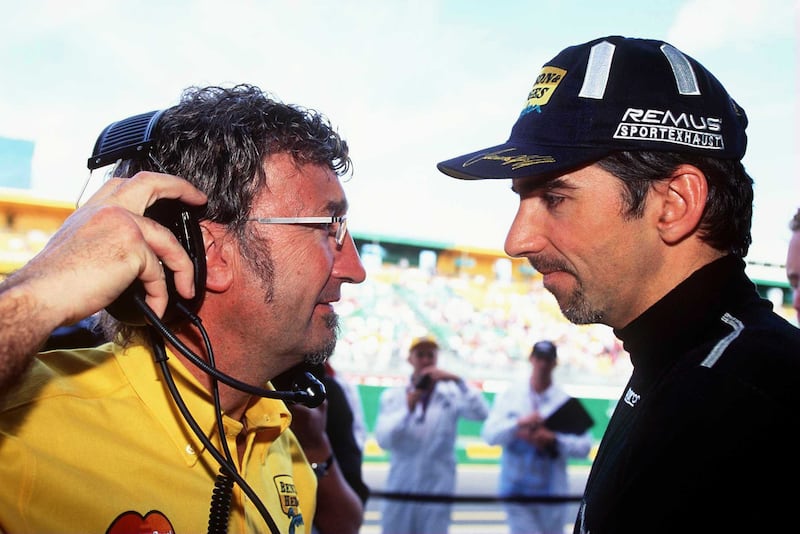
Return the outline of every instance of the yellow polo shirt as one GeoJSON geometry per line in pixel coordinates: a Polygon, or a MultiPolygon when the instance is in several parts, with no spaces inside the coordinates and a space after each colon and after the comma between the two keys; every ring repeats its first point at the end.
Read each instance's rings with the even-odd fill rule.
{"type": "MultiPolygon", "coordinates": [[[[123,349],[112,342],[95,349],[42,352],[22,381],[11,390],[0,394],[0,531],[15,533],[126,533],[191,534],[208,532],[209,510],[219,465],[183,420],[148,347],[139,344],[123,349]]],[[[316,478],[289,426],[292,419],[283,401],[261,398],[246,411],[247,444],[240,473],[263,503],[279,532],[291,534],[310,533],[316,502],[316,478]]],[[[171,352],[167,362],[182,398],[201,429],[221,451],[212,398],[171,352]]],[[[228,527],[230,533],[270,532],[269,525],[239,486],[235,483],[228,527]]],[[[235,439],[243,424],[224,416],[225,431],[230,450],[236,457],[235,439]]]]}

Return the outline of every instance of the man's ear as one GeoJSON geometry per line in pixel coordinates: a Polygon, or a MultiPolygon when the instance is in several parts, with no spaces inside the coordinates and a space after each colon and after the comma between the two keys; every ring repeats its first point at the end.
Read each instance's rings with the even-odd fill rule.
{"type": "Polygon", "coordinates": [[[206,289],[213,292],[222,292],[229,288],[233,281],[233,261],[232,254],[236,246],[236,242],[223,226],[209,221],[204,221],[200,223],[203,236],[206,258],[207,272],[206,289]]]}
{"type": "Polygon", "coordinates": [[[692,165],[685,164],[677,167],[663,187],[657,188],[660,193],[660,211],[658,219],[658,230],[665,243],[675,244],[690,236],[698,229],[706,204],[708,192],[708,184],[705,174],[699,169],[692,165]]]}

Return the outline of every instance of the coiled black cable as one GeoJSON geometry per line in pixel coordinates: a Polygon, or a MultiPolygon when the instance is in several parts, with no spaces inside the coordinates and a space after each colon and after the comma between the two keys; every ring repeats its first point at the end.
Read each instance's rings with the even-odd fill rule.
{"type": "Polygon", "coordinates": [[[212,493],[208,524],[208,534],[226,534],[232,505],[232,494],[234,479],[230,476],[221,468],[219,473],[216,478],[214,489],[212,493]]]}
{"type": "MultiPolygon", "coordinates": [[[[257,508],[272,534],[280,534],[280,531],[263,503],[255,492],[237,471],[235,465],[219,451],[201,429],[181,397],[167,364],[167,356],[164,341],[165,337],[177,339],[174,335],[146,303],[143,296],[137,295],[134,300],[150,322],[148,329],[156,361],[160,366],[166,384],[179,410],[192,431],[219,464],[224,472],[234,480],[257,508]]],[[[202,333],[206,340],[204,327],[197,316],[190,312],[186,314],[202,333]]],[[[223,430],[221,434],[221,441],[230,458],[223,430]]],[[[181,344],[184,350],[189,350],[185,345],[181,344]]],[[[189,312],[181,307],[184,313],[189,312]]],[[[207,349],[211,352],[210,343],[207,349]]],[[[228,529],[226,524],[223,533],[228,529]]],[[[195,358],[199,358],[192,353],[195,358]]]]}
{"type": "MultiPolygon", "coordinates": [[[[208,527],[208,534],[226,534],[228,526],[232,504],[234,479],[226,471],[224,466],[220,466],[220,471],[216,478],[210,505],[208,527]]],[[[227,442],[227,437],[225,432],[218,383],[217,379],[212,376],[210,381],[215,409],[215,415],[218,432],[224,453],[230,465],[236,465],[227,442]]],[[[209,365],[214,368],[216,364],[210,341],[204,328],[200,327],[201,320],[198,316],[197,319],[191,318],[192,322],[197,326],[202,335],[208,356],[209,365]]]]}

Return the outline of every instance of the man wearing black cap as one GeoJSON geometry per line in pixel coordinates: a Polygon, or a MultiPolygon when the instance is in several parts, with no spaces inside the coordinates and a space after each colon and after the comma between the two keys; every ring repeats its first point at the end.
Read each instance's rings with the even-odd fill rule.
{"type": "Polygon", "coordinates": [[[535,504],[524,497],[548,497],[569,495],[567,464],[569,458],[586,458],[592,446],[591,425],[572,431],[549,422],[551,417],[565,407],[572,398],[561,388],[553,382],[553,372],[557,365],[557,349],[552,341],[544,340],[535,343],[529,357],[533,372],[525,380],[517,381],[496,396],[489,415],[482,428],[482,437],[490,445],[503,446],[498,493],[503,499],[511,534],[563,534],[569,510],[562,504],[554,502],[535,504]]]}
{"type": "Polygon", "coordinates": [[[782,454],[782,444],[793,443],[800,419],[797,385],[800,374],[800,332],[773,311],[745,274],[745,258],[751,241],[753,182],[741,163],[746,147],[746,114],[714,76],[694,59],[662,41],[608,36],[565,49],[543,66],[507,142],[439,163],[441,172],[460,179],[510,178],[521,203],[504,244],[509,256],[528,258],[568,319],[577,324],[600,323],[612,326],[632,359],[633,372],[607,428],[592,468],[575,525],[575,533],[678,532],[776,532],[796,529],[782,516],[795,505],[794,492],[772,491],[775,477],[792,482],[800,478],[800,464],[782,454]]]}

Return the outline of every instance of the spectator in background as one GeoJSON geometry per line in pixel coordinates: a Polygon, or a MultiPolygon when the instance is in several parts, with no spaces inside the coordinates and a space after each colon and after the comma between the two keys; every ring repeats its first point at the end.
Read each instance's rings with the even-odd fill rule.
{"type": "Polygon", "coordinates": [[[792,289],[792,305],[797,313],[797,325],[800,326],[800,207],[791,220],[789,226],[792,233],[788,249],[786,263],[786,270],[787,278],[792,289]]]}
{"type": "MultiPolygon", "coordinates": [[[[369,491],[361,476],[361,452],[356,445],[352,432],[352,425],[347,422],[349,410],[341,390],[330,378],[325,376],[321,365],[303,366],[313,368],[312,372],[326,387],[326,399],[322,405],[316,408],[309,408],[300,404],[288,403],[288,408],[292,415],[291,430],[296,436],[307,458],[324,458],[325,451],[332,451],[325,460],[310,464],[320,481],[332,476],[342,476],[348,485],[358,497],[361,505],[360,520],[354,521],[351,513],[348,521],[331,520],[330,517],[318,516],[314,518],[312,534],[358,534],[363,521],[363,514],[369,491]],[[340,473],[335,473],[331,468],[336,464],[340,473]]],[[[327,505],[338,507],[337,500],[343,499],[341,508],[345,510],[349,503],[349,497],[343,493],[339,494],[318,495],[319,500],[327,500],[327,505]]],[[[286,373],[271,382],[277,388],[289,387],[293,373],[286,373]]]]}
{"type": "Polygon", "coordinates": [[[354,389],[341,378],[337,376],[330,363],[326,361],[322,366],[318,366],[314,373],[327,389],[327,401],[329,406],[325,430],[331,441],[334,451],[346,480],[359,496],[363,504],[366,504],[370,491],[363,479],[362,472],[364,433],[363,410],[359,397],[352,397],[354,389]]]}
{"type": "MultiPolygon", "coordinates": [[[[381,395],[375,431],[377,443],[389,453],[390,468],[386,484],[387,492],[423,495],[452,496],[455,488],[456,467],[457,461],[455,451],[458,421],[462,418],[478,421],[484,420],[488,414],[488,405],[481,391],[465,382],[458,376],[438,367],[439,344],[432,336],[414,339],[409,348],[408,361],[413,369],[407,385],[386,389],[381,395]]],[[[387,499],[383,503],[382,520],[382,534],[445,534],[449,530],[451,505],[445,502],[408,501],[387,499]]]]}
{"type": "Polygon", "coordinates": [[[352,432],[357,446],[362,456],[364,447],[366,442],[367,432],[366,424],[363,406],[358,387],[346,379],[336,372],[328,360],[324,363],[325,369],[325,377],[335,382],[345,397],[352,416],[352,432]]]}
{"type": "Polygon", "coordinates": [[[497,395],[482,429],[482,437],[488,444],[503,446],[499,483],[499,495],[509,500],[504,502],[511,534],[562,534],[568,519],[569,508],[561,503],[533,503],[513,499],[519,497],[569,496],[567,465],[568,458],[586,458],[591,449],[592,437],[587,427],[578,432],[567,432],[549,427],[547,419],[561,408],[574,405],[567,402],[573,398],[553,382],[553,372],[557,365],[557,348],[552,342],[544,340],[536,343],[529,355],[533,373],[523,381],[518,381],[497,395]]]}
{"type": "MultiPolygon", "coordinates": [[[[326,388],[326,398],[322,423],[324,436],[320,436],[309,423],[315,414],[306,413],[310,409],[300,405],[288,405],[293,415],[291,428],[297,436],[302,447],[313,446],[325,441],[332,452],[329,462],[335,461],[348,484],[358,496],[364,507],[371,492],[362,475],[363,449],[359,444],[356,432],[356,416],[353,408],[340,380],[334,377],[332,367],[326,362],[322,364],[303,364],[300,369],[311,372],[326,388]]],[[[277,389],[288,390],[292,388],[291,379],[298,374],[296,369],[292,369],[271,381],[277,389]]],[[[326,525],[314,523],[315,531],[324,534],[345,534],[341,525],[326,525]]],[[[320,470],[327,464],[321,463],[320,470]]],[[[323,471],[317,473],[324,477],[323,471]]]]}

